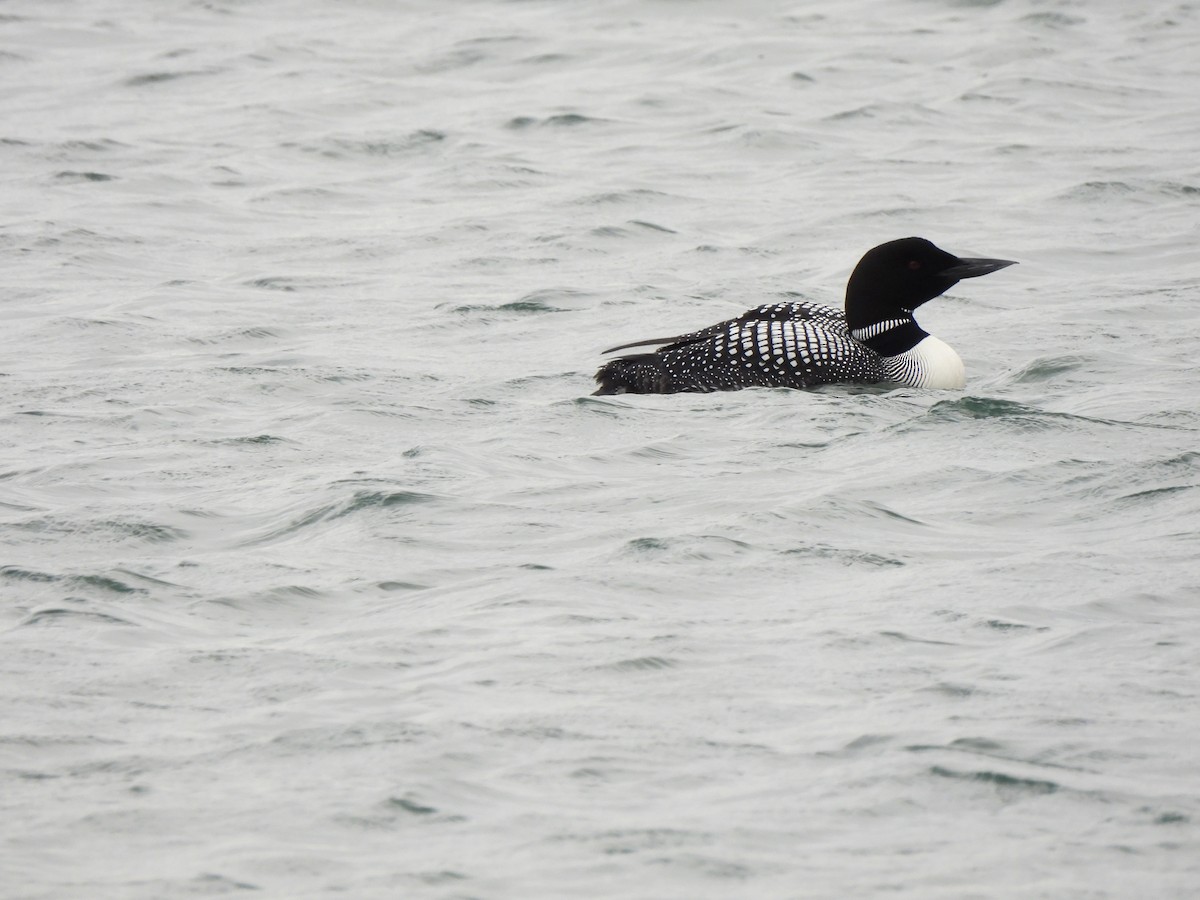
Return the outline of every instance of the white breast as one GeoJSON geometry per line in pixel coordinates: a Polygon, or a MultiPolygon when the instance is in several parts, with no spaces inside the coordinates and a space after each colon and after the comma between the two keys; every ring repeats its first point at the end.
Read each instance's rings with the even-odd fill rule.
{"type": "Polygon", "coordinates": [[[935,389],[962,389],[965,384],[965,373],[961,357],[948,345],[933,335],[928,335],[912,348],[901,354],[883,359],[884,370],[890,380],[900,384],[916,387],[935,389]]]}

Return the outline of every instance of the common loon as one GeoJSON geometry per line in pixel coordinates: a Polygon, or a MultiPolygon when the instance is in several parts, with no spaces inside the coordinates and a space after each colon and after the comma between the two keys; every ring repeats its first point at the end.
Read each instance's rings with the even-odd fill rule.
{"type": "Polygon", "coordinates": [[[606,353],[642,346],[663,345],[653,352],[622,356],[604,364],[594,377],[600,388],[594,394],[701,392],[738,389],[754,386],[806,388],[833,383],[893,383],[921,388],[959,389],[964,386],[964,367],[957,353],[945,343],[921,329],[912,316],[915,308],[945,292],[961,279],[978,277],[1014,264],[1011,260],[955,257],[923,238],[909,237],[884,243],[866,252],[851,275],[846,288],[845,312],[807,301],[762,305],[729,320],[680,336],[639,341],[610,348],[606,353]]]}

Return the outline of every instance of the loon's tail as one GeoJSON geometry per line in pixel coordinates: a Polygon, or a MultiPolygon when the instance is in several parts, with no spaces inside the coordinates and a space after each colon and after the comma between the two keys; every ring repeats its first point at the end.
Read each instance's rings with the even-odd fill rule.
{"type": "Polygon", "coordinates": [[[673,393],[679,391],[666,367],[664,357],[656,353],[625,356],[609,361],[599,369],[595,376],[595,380],[599,386],[593,395],[611,395],[627,393],[673,393]]]}

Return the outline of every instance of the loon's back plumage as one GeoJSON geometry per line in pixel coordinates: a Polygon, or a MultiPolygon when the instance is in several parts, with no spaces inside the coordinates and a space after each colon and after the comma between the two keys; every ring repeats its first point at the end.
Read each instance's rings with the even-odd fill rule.
{"type": "Polygon", "coordinates": [[[605,364],[596,374],[597,394],[735,390],[751,386],[807,388],[834,383],[894,383],[943,388],[962,387],[963,365],[954,350],[917,327],[911,310],[948,289],[960,279],[982,275],[1013,263],[1007,260],[959,259],[920,238],[906,238],[875,247],[861,259],[847,286],[846,314],[822,304],[794,302],[763,305],[707,328],[674,337],[627,343],[605,352],[646,345],[660,345],[656,351],[619,357],[605,364]]]}
{"type": "Polygon", "coordinates": [[[595,376],[600,387],[596,394],[731,390],[751,386],[805,388],[840,382],[875,383],[886,380],[880,356],[850,335],[843,312],[821,304],[796,302],[765,305],[750,310],[735,318],[689,334],[644,343],[666,344],[655,352],[630,355],[610,361],[595,376]]]}

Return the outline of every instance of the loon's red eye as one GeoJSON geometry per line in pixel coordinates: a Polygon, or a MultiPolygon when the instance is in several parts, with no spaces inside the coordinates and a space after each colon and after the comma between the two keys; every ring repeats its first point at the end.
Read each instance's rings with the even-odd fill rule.
{"type": "Polygon", "coordinates": [[[909,269],[915,271],[921,269],[921,262],[917,260],[910,260],[907,265],[909,269]]]}

